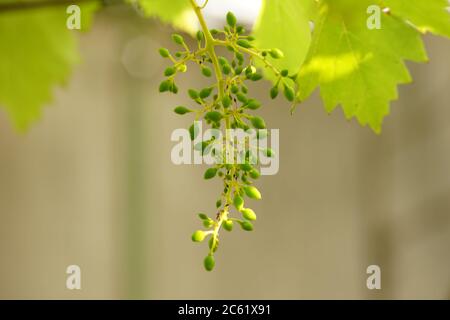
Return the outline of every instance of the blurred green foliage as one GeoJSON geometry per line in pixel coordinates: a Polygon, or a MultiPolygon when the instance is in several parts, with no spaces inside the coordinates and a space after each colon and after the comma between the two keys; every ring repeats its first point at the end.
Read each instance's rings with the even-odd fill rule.
{"type": "MultiPolygon", "coordinates": [[[[450,17],[446,9],[448,5],[447,0],[370,0],[263,0],[261,12],[254,29],[259,47],[280,48],[285,54],[285,58],[276,62],[278,67],[301,71],[297,81],[301,88],[297,99],[305,100],[316,88],[320,88],[321,95],[328,113],[341,105],[347,118],[356,117],[362,125],[368,125],[376,132],[380,132],[383,119],[389,112],[391,101],[397,99],[397,85],[412,81],[404,62],[408,60],[422,62],[427,60],[420,35],[427,32],[450,37],[450,17]],[[366,9],[372,5],[379,5],[383,10],[381,16],[381,29],[370,30],[366,25],[369,15],[366,9]]],[[[66,7],[62,5],[22,11],[10,10],[0,13],[0,105],[5,108],[17,128],[23,131],[40,116],[42,106],[51,100],[53,87],[66,81],[72,68],[79,60],[77,49],[76,31],[66,29],[66,7]]],[[[140,7],[146,16],[155,17],[191,33],[196,26],[188,0],[123,0],[140,7]]],[[[88,29],[90,19],[99,2],[81,2],[82,7],[83,29],[88,29]]],[[[1,0],[0,4],[18,2],[11,0],[1,0]]]]}

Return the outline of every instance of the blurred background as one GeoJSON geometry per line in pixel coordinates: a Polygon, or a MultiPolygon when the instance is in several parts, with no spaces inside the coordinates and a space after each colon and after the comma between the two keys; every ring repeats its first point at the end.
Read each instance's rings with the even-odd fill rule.
{"type": "MultiPolygon", "coordinates": [[[[203,181],[204,166],[176,166],[170,161],[171,134],[174,129],[189,126],[190,120],[172,113],[173,106],[188,103],[186,88],[201,87],[204,81],[199,72],[188,72],[179,83],[181,93],[176,96],[158,94],[158,87],[166,63],[158,56],[157,49],[162,46],[173,48],[170,39],[171,28],[151,19],[139,18],[131,8],[111,7],[98,13],[91,31],[80,36],[82,63],[74,71],[65,88],[55,89],[53,104],[45,108],[42,119],[25,134],[15,133],[4,111],[0,111],[0,299],[78,299],[82,298],[143,299],[410,299],[450,299],[450,59],[450,41],[429,36],[424,37],[431,62],[421,65],[409,64],[415,83],[399,87],[400,101],[394,102],[380,137],[353,121],[346,121],[340,109],[327,116],[317,93],[291,116],[287,103],[268,100],[269,82],[250,89],[265,104],[261,111],[270,128],[280,128],[280,170],[278,174],[261,178],[257,186],[263,193],[263,200],[252,205],[259,217],[254,233],[236,231],[222,234],[221,247],[216,256],[216,270],[206,273],[201,265],[208,246],[191,243],[190,234],[200,226],[196,212],[211,213],[220,190],[219,181],[203,181]],[[73,264],[81,266],[81,290],[66,290],[66,267],[73,264]],[[381,266],[381,290],[368,290],[366,268],[373,264],[381,266]]],[[[217,19],[210,11],[209,20],[217,19]]]]}

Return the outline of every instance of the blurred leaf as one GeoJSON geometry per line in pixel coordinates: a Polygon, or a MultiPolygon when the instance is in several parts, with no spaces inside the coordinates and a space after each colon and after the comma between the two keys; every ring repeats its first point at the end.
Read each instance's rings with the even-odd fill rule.
{"type": "Polygon", "coordinates": [[[392,8],[390,13],[381,13],[381,29],[370,30],[365,26],[368,17],[367,8],[374,3],[368,0],[323,0],[318,2],[318,13],[315,23],[312,42],[305,63],[302,67],[298,80],[300,88],[299,98],[304,101],[318,86],[327,111],[331,112],[340,103],[347,118],[356,117],[362,126],[368,124],[376,133],[380,132],[383,119],[389,112],[390,101],[397,99],[397,85],[412,81],[405,64],[404,59],[418,62],[427,60],[420,34],[409,22],[397,16],[416,22],[418,26],[437,33],[446,33],[449,21],[445,24],[442,15],[445,11],[445,1],[437,0],[420,1],[422,0],[407,1],[410,8],[406,10],[406,4],[401,6],[399,1],[384,1],[391,3],[395,2],[404,10],[396,11],[396,5],[392,8]],[[416,3],[419,7],[430,5],[427,18],[412,9],[416,3]]]}
{"type": "MultiPolygon", "coordinates": [[[[288,69],[297,72],[304,61],[311,41],[311,33],[309,25],[309,18],[314,1],[312,0],[263,0],[262,8],[254,28],[254,33],[256,40],[256,46],[265,49],[279,48],[284,54],[284,58],[272,62],[276,66],[280,69],[288,69]]],[[[273,76],[268,72],[266,76],[270,78],[273,76]]]]}
{"type": "MultiPolygon", "coordinates": [[[[18,130],[25,130],[32,122],[37,120],[40,116],[43,105],[51,100],[53,87],[58,84],[63,84],[69,75],[72,67],[79,61],[77,50],[76,31],[67,30],[66,20],[69,15],[66,12],[66,6],[58,6],[20,11],[12,11],[0,14],[0,105],[5,108],[18,130]]],[[[97,3],[81,5],[81,13],[82,21],[86,23],[90,21],[89,17],[97,7],[97,3]]],[[[88,25],[82,24],[84,30],[88,25]]]]}
{"type": "Polygon", "coordinates": [[[131,3],[138,4],[138,5],[146,16],[153,17],[158,17],[162,21],[173,25],[178,28],[186,31],[193,32],[196,21],[195,15],[191,9],[190,0],[127,0],[131,3]]]}

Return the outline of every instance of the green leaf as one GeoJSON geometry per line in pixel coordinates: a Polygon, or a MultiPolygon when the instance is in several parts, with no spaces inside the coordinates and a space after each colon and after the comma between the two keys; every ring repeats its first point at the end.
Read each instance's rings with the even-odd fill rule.
{"type": "Polygon", "coordinates": [[[193,33],[195,28],[196,20],[195,16],[190,14],[192,12],[189,0],[128,0],[131,4],[136,5],[141,9],[146,16],[151,17],[158,17],[163,22],[171,24],[176,27],[183,30],[188,31],[193,33]]]}
{"type": "Polygon", "coordinates": [[[381,29],[369,30],[366,26],[368,16],[366,12],[368,6],[374,3],[369,0],[352,1],[346,0],[322,0],[319,5],[311,46],[306,60],[300,71],[298,82],[300,90],[299,99],[304,101],[318,86],[327,111],[331,112],[337,105],[341,105],[347,118],[356,117],[362,126],[368,124],[375,132],[380,133],[383,119],[389,112],[389,102],[398,98],[397,88],[398,84],[410,82],[411,78],[403,60],[410,60],[418,62],[428,60],[418,31],[407,22],[396,17],[394,11],[390,14],[381,14],[381,29]]]}
{"type": "MultiPolygon", "coordinates": [[[[5,107],[9,116],[19,130],[25,130],[34,121],[40,117],[43,105],[51,101],[54,86],[64,84],[73,66],[78,62],[76,30],[69,30],[66,26],[66,21],[69,16],[66,12],[66,6],[57,6],[57,7],[7,12],[0,15],[0,32],[1,36],[0,47],[0,106],[5,107]]],[[[81,24],[82,30],[87,29],[92,14],[97,7],[97,3],[81,5],[81,24]]]]}
{"type": "MultiPolygon", "coordinates": [[[[255,46],[259,48],[270,49],[278,49],[282,51],[284,55],[283,59],[273,60],[272,64],[281,69],[288,69],[296,72],[302,64],[307,54],[311,39],[311,34],[309,24],[309,17],[313,8],[314,0],[263,0],[262,8],[254,28],[255,42],[255,46]]],[[[264,74],[270,79],[274,79],[269,70],[264,74]]]]}
{"type": "Polygon", "coordinates": [[[447,0],[385,0],[384,2],[393,14],[405,20],[409,21],[417,27],[422,33],[429,32],[439,35],[450,37],[450,17],[447,10],[449,4],[447,0]]]}

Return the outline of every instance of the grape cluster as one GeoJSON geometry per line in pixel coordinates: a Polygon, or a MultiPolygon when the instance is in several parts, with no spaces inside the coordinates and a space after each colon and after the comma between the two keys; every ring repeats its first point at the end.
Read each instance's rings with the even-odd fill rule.
{"type": "MultiPolygon", "coordinates": [[[[179,34],[172,34],[172,41],[181,48],[177,52],[171,53],[165,47],[158,50],[161,56],[170,60],[173,64],[165,69],[164,74],[166,78],[159,86],[159,92],[179,93],[175,80],[178,75],[187,71],[187,62],[193,63],[199,67],[203,76],[210,78],[215,76],[214,82],[209,86],[199,89],[188,89],[188,94],[194,107],[178,106],[173,111],[179,115],[193,114],[195,121],[204,121],[213,128],[224,131],[226,139],[228,129],[256,130],[258,139],[267,138],[266,122],[263,118],[252,113],[261,107],[261,102],[249,96],[249,90],[245,83],[260,81],[264,76],[258,68],[260,66],[272,72],[275,78],[274,85],[270,91],[270,97],[275,100],[281,89],[289,102],[295,103],[296,90],[295,81],[296,75],[291,75],[288,70],[279,70],[271,64],[271,59],[283,59],[283,53],[278,49],[259,49],[254,46],[254,37],[247,34],[243,26],[237,24],[236,16],[230,12],[226,15],[227,24],[222,30],[208,29],[198,6],[194,8],[203,28],[196,33],[197,45],[196,50],[191,50],[179,34]],[[218,56],[215,50],[219,47],[225,47],[226,56],[218,56]]],[[[244,198],[259,200],[262,195],[253,183],[260,175],[258,168],[258,152],[262,152],[269,157],[274,157],[274,152],[269,148],[254,150],[248,149],[243,156],[244,162],[237,161],[238,151],[232,162],[220,161],[205,171],[204,178],[208,180],[218,176],[223,181],[224,189],[216,203],[216,213],[211,217],[203,213],[198,214],[205,229],[195,231],[192,236],[193,242],[201,242],[209,237],[209,251],[204,261],[204,267],[210,272],[215,266],[214,254],[219,247],[219,232],[222,227],[227,231],[232,231],[234,225],[238,224],[242,230],[253,231],[252,221],[256,220],[256,213],[245,205],[244,198]],[[241,215],[242,219],[231,216],[232,207],[241,215]]],[[[194,145],[194,149],[201,151],[203,155],[216,151],[212,147],[216,142],[213,138],[194,145]]],[[[196,122],[189,127],[191,139],[195,140],[198,134],[196,122]]]]}

